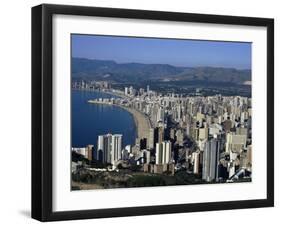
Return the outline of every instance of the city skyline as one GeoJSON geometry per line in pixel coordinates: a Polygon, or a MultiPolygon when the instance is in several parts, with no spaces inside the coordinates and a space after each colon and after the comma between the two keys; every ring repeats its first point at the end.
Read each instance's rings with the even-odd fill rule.
{"type": "Polygon", "coordinates": [[[110,98],[104,98],[88,99],[86,105],[105,106],[122,108],[130,112],[133,116],[137,131],[137,136],[135,142],[123,144],[122,138],[123,134],[110,133],[98,135],[97,146],[91,144],[84,147],[72,147],[72,155],[74,159],[84,158],[89,163],[83,164],[78,161],[72,162],[73,184],[73,189],[84,189],[80,181],[85,176],[90,178],[86,184],[92,189],[99,188],[112,188],[191,184],[247,182],[251,182],[252,165],[251,124],[252,111],[251,106],[251,98],[238,96],[223,96],[219,94],[212,96],[202,96],[201,90],[197,90],[195,94],[190,93],[187,97],[174,93],[159,94],[147,86],[137,90],[132,86],[114,90],[108,82],[86,81],[74,81],[72,87],[75,91],[85,92],[111,93],[115,95],[110,98]],[[154,177],[155,181],[151,181],[154,177]]]}
{"type": "Polygon", "coordinates": [[[221,183],[252,182],[252,123],[251,70],[227,68],[228,67],[251,68],[251,43],[224,42],[195,40],[180,40],[88,35],[73,35],[72,36],[71,82],[72,130],[71,190],[124,188],[135,187],[162,186],[221,183]],[[172,65],[182,65],[190,67],[181,67],[172,65]],[[88,58],[100,59],[94,61],[88,58]]]}
{"type": "Polygon", "coordinates": [[[98,35],[87,35],[71,34],[72,52],[72,57],[81,58],[103,60],[112,60],[118,63],[133,63],[156,64],[167,64],[179,67],[220,67],[242,69],[251,69],[251,43],[241,42],[210,41],[200,40],[174,39],[147,38],[137,37],[106,36],[98,35]]]}

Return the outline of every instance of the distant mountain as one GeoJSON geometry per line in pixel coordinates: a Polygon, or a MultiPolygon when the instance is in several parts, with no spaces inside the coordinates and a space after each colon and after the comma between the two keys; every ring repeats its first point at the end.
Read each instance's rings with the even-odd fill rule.
{"type": "Polygon", "coordinates": [[[243,84],[247,81],[251,81],[251,70],[248,69],[240,70],[232,68],[206,67],[194,67],[182,73],[174,78],[174,79],[179,81],[180,80],[184,81],[191,80],[207,81],[216,82],[225,82],[239,84],[243,84]]]}
{"type": "Polygon", "coordinates": [[[159,78],[167,76],[171,76],[176,75],[184,71],[182,68],[175,67],[167,64],[152,64],[130,63],[125,63],[119,64],[113,61],[96,60],[92,60],[80,58],[72,58],[72,73],[73,77],[85,77],[95,79],[105,79],[112,80],[118,82],[125,82],[142,81],[159,78]]]}
{"type": "Polygon", "coordinates": [[[72,58],[72,76],[75,78],[79,78],[101,80],[107,80],[120,83],[135,82],[141,82],[151,80],[158,81],[195,81],[218,82],[226,82],[238,84],[242,84],[247,81],[251,81],[251,70],[240,70],[229,68],[203,67],[178,67],[167,64],[153,64],[131,63],[116,63],[115,61],[101,60],[94,60],[82,58],[72,58]]]}

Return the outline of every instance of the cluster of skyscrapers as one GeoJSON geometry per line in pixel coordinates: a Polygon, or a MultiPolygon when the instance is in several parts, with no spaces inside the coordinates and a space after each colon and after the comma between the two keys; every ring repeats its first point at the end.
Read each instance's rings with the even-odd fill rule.
{"type": "Polygon", "coordinates": [[[107,134],[99,136],[95,153],[94,158],[105,163],[109,163],[115,166],[121,161],[141,166],[141,170],[147,173],[167,173],[172,175],[178,171],[185,171],[189,174],[194,174],[198,176],[203,180],[209,182],[217,182],[234,181],[247,178],[251,178],[252,166],[252,151],[251,138],[252,128],[251,124],[252,120],[252,107],[251,98],[238,96],[223,96],[219,95],[211,96],[202,96],[198,90],[193,96],[175,94],[173,93],[162,94],[152,91],[147,85],[146,89],[135,89],[132,87],[125,87],[123,93],[119,90],[107,89],[108,92],[120,93],[120,97],[107,100],[108,102],[136,110],[142,113],[143,117],[147,117],[148,128],[142,137],[137,137],[135,144],[122,144],[122,134],[107,134]]]}

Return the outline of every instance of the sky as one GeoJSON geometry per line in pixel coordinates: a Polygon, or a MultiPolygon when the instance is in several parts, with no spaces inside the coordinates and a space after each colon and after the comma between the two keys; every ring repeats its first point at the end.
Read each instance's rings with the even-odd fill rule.
{"type": "Polygon", "coordinates": [[[141,38],[116,36],[84,35],[72,34],[72,57],[76,57],[92,59],[107,60],[113,60],[119,63],[128,63],[132,62],[153,64],[157,63],[162,64],[168,64],[176,66],[193,67],[201,66],[224,67],[240,69],[251,69],[251,43],[235,42],[210,41],[192,40],[167,39],[151,38],[141,38]]]}

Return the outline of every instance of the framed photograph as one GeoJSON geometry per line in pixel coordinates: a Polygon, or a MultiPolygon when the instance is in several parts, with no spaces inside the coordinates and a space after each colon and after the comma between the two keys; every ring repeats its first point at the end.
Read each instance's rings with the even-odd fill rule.
{"type": "Polygon", "coordinates": [[[41,221],[47,221],[126,216],[265,207],[274,206],[274,19],[152,11],[43,4],[32,8],[32,217],[41,221]]]}

